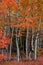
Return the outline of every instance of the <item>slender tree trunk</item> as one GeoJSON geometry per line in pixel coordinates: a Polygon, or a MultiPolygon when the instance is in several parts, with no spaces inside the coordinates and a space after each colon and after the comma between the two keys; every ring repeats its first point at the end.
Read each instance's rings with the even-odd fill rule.
{"type": "Polygon", "coordinates": [[[34,38],[34,29],[32,29],[32,39],[31,43],[32,47],[32,50],[34,50],[34,44],[33,46],[34,38]]]}
{"type": "Polygon", "coordinates": [[[11,39],[10,48],[9,59],[10,60],[11,60],[11,56],[12,50],[12,41],[13,35],[14,27],[12,27],[12,32],[11,39]]]}
{"type": "Polygon", "coordinates": [[[28,37],[29,29],[27,28],[26,40],[26,57],[28,60],[28,37]]]}
{"type": "Polygon", "coordinates": [[[36,61],[37,57],[37,44],[38,36],[38,32],[36,37],[35,44],[35,58],[34,58],[36,61]]]}
{"type": "MultiPolygon", "coordinates": [[[[19,47],[18,40],[17,36],[16,36],[16,40],[17,52],[17,59],[19,62],[20,58],[20,54],[19,47]]],[[[18,29],[16,29],[16,34],[17,34],[18,29]]]]}
{"type": "Polygon", "coordinates": [[[38,43],[37,43],[40,30],[40,27],[41,19],[40,19],[37,31],[38,31],[36,36],[35,45],[35,61],[37,58],[37,47],[38,43]]]}

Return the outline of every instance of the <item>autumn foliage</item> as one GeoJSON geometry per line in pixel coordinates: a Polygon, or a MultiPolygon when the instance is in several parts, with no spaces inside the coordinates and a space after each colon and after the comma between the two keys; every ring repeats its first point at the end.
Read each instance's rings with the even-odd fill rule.
{"type": "MultiPolygon", "coordinates": [[[[5,48],[5,49],[8,48],[8,46],[10,44],[10,41],[11,41],[10,34],[9,33],[6,33],[6,35],[4,36],[5,33],[7,29],[7,27],[6,28],[5,32],[4,32],[4,26],[7,26],[10,27],[8,29],[11,28],[13,30],[14,27],[15,31],[19,29],[19,32],[14,34],[11,34],[11,37],[13,36],[15,36],[15,37],[20,37],[23,36],[26,33],[24,31],[27,30],[27,27],[29,30],[33,30],[34,28],[35,34],[34,35],[36,37],[36,35],[35,34],[36,34],[36,31],[38,28],[42,30],[43,29],[43,4],[42,3],[43,3],[43,0],[19,0],[17,3],[16,0],[2,0],[0,1],[0,49],[4,49],[5,48]],[[41,25],[39,26],[39,24],[41,25]],[[22,33],[24,33],[22,34],[22,33]]],[[[0,55],[0,58],[2,58],[3,59],[3,56],[2,55],[0,55]]],[[[9,32],[9,31],[8,31],[9,32]]],[[[14,31],[13,31],[14,32],[14,31]]],[[[12,33],[12,32],[11,32],[12,33]]]]}

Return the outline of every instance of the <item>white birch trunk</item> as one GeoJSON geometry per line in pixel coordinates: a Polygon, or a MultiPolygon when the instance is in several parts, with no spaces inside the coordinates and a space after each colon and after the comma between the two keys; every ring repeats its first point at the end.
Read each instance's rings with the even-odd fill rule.
{"type": "Polygon", "coordinates": [[[26,57],[28,60],[28,37],[29,29],[27,28],[26,40],[26,57]]]}
{"type": "Polygon", "coordinates": [[[37,58],[37,46],[38,44],[37,43],[39,34],[40,28],[41,19],[40,19],[37,31],[38,31],[37,36],[36,34],[35,46],[35,61],[37,58]]]}
{"type": "Polygon", "coordinates": [[[34,44],[33,46],[34,38],[34,29],[32,29],[32,39],[31,43],[32,47],[32,50],[34,50],[34,44]]]}
{"type": "MultiPolygon", "coordinates": [[[[17,52],[17,61],[21,60],[20,59],[20,53],[19,49],[18,40],[17,36],[16,36],[16,40],[17,52]]],[[[17,28],[16,33],[17,35],[17,30],[18,30],[17,28]]]]}
{"type": "Polygon", "coordinates": [[[34,58],[36,61],[37,57],[37,45],[38,33],[37,34],[35,42],[35,58],[34,58]]]}
{"type": "Polygon", "coordinates": [[[9,59],[10,60],[11,60],[12,48],[12,42],[13,34],[14,28],[12,28],[12,34],[11,39],[10,48],[9,59]]]}

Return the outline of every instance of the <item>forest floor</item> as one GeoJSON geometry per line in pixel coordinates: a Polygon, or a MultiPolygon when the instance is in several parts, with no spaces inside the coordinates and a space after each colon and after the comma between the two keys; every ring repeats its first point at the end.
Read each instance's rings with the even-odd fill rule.
{"type": "Polygon", "coordinates": [[[10,61],[5,61],[7,62],[0,63],[0,65],[43,65],[43,56],[39,56],[35,62],[35,60],[31,60],[25,61],[27,60],[22,61],[18,61],[20,62],[14,60],[10,61]]]}

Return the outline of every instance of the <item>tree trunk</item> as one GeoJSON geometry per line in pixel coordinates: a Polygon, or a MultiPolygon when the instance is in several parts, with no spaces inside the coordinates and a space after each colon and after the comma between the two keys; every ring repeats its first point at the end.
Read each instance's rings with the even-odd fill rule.
{"type": "Polygon", "coordinates": [[[35,43],[35,61],[37,58],[37,44],[38,46],[37,42],[39,37],[37,36],[39,36],[40,28],[41,18],[38,24],[40,24],[38,26],[36,38],[35,43]]]}
{"type": "Polygon", "coordinates": [[[32,50],[34,50],[34,44],[33,46],[34,38],[34,29],[32,29],[32,39],[31,43],[32,47],[32,50]]]}
{"type": "Polygon", "coordinates": [[[11,60],[11,56],[12,50],[12,42],[13,34],[14,28],[12,28],[12,32],[11,39],[10,48],[9,59],[10,60],[11,60]]]}
{"type": "Polygon", "coordinates": [[[29,29],[27,28],[26,40],[26,57],[28,60],[28,35],[29,29]]]}
{"type": "MultiPolygon", "coordinates": [[[[18,39],[16,35],[16,40],[17,52],[17,59],[19,62],[20,58],[20,53],[19,48],[18,39]]],[[[17,35],[17,30],[19,29],[16,29],[16,33],[17,35]]]]}
{"type": "Polygon", "coordinates": [[[35,58],[34,58],[36,61],[37,57],[37,44],[38,36],[38,32],[36,37],[35,44],[35,58]]]}

